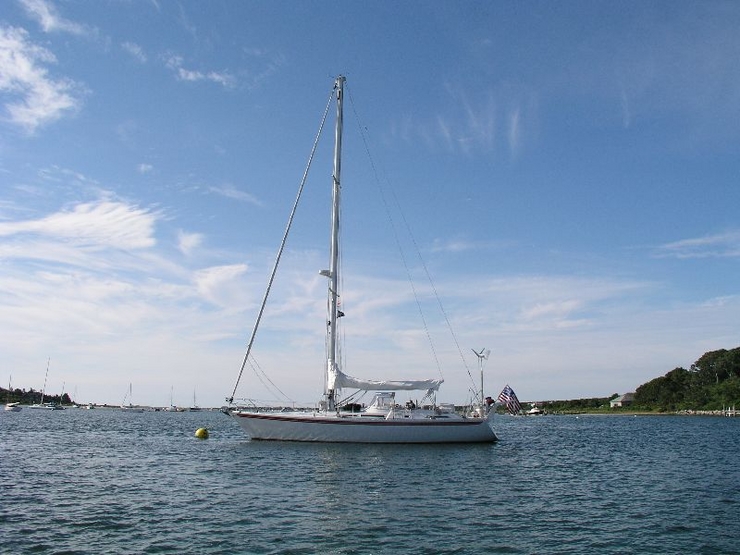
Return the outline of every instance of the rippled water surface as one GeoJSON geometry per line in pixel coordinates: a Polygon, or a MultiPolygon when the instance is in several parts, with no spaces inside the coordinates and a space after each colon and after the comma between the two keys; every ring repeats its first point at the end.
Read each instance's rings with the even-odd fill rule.
{"type": "Polygon", "coordinates": [[[133,414],[110,410],[23,411],[18,413],[0,412],[0,551],[4,553],[429,553],[740,553],[740,418],[591,416],[501,417],[496,420],[500,442],[494,445],[412,446],[318,445],[249,441],[235,422],[218,412],[133,414]],[[193,433],[201,426],[211,430],[210,440],[196,440],[193,433]]]}

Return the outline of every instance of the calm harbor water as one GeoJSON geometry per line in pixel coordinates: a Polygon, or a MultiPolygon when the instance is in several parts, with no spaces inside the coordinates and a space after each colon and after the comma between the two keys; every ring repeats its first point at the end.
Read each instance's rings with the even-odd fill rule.
{"type": "Polygon", "coordinates": [[[0,412],[0,553],[268,553],[273,554],[470,553],[740,553],[740,418],[702,417],[555,416],[496,419],[500,442],[494,445],[420,446],[324,445],[250,442],[233,420],[217,412],[132,414],[111,410],[23,411],[18,413],[0,412]],[[212,432],[209,440],[194,439],[195,429],[205,426],[212,432]]]}

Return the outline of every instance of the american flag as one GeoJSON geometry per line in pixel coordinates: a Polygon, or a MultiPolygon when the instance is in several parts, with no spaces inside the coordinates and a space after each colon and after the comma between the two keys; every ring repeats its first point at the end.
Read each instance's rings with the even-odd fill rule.
{"type": "Polygon", "coordinates": [[[498,400],[505,404],[510,414],[518,414],[521,410],[521,406],[519,401],[515,393],[511,387],[507,384],[499,395],[498,400]]]}

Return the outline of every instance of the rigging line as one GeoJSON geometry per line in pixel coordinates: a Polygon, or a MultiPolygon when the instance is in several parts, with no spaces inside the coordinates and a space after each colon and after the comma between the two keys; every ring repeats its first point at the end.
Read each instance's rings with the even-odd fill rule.
{"type": "Polygon", "coordinates": [[[307,178],[309,170],[315,155],[320,137],[330,109],[332,101],[336,91],[336,85],[331,92],[317,133],[300,184],[286,227],[275,261],[255,324],[252,331],[235,385],[231,395],[227,400],[230,404],[232,402],[241,379],[243,372],[248,361],[260,322],[268,299],[287,240],[307,178]]]}
{"type": "MultiPolygon", "coordinates": [[[[475,389],[476,384],[470,369],[466,361],[456,335],[442,303],[434,283],[429,272],[427,265],[421,255],[420,250],[412,233],[409,224],[400,208],[398,208],[411,240],[414,245],[421,264],[431,287],[447,326],[456,346],[464,367],[475,389]]],[[[398,200],[392,189],[391,195],[398,206],[398,200]]]]}
{"type": "MultiPolygon", "coordinates": [[[[420,261],[433,292],[450,333],[454,341],[463,365],[473,385],[475,386],[475,382],[470,369],[465,359],[457,338],[440,298],[417,243],[395,193],[393,188],[390,188],[390,194],[393,199],[420,261]]],[[[359,118],[356,111],[352,95],[350,90],[350,102],[352,106],[354,114],[360,128],[360,133],[376,179],[376,183],[379,185],[378,171],[370,152],[366,137],[365,131],[359,124],[359,118]]],[[[401,249],[397,234],[382,188],[379,187],[381,193],[381,197],[386,209],[399,249],[401,249]]],[[[433,351],[440,375],[442,375],[440,365],[425,322],[424,323],[426,332],[433,351]]],[[[418,308],[421,314],[421,307],[418,300],[414,286],[409,273],[409,278],[411,282],[418,308]]],[[[402,250],[401,255],[408,274],[409,270],[402,250]]],[[[424,320],[423,313],[422,320],[424,320]]]]}
{"type": "Polygon", "coordinates": [[[281,395],[286,400],[293,404],[296,402],[283,392],[269,377],[262,369],[253,354],[250,359],[249,363],[252,368],[254,373],[266,389],[270,392],[270,386],[274,389],[273,394],[277,398],[275,391],[281,395]],[[269,384],[265,383],[265,379],[269,384]]]}
{"type": "MultiPolygon", "coordinates": [[[[337,349],[336,358],[336,362],[340,370],[347,368],[346,363],[345,347],[346,343],[346,334],[342,319],[335,314],[336,322],[336,327],[335,331],[337,340],[336,345],[337,349]]],[[[343,297],[339,293],[339,291],[344,291],[344,259],[342,250],[340,248],[337,258],[337,263],[339,279],[337,286],[337,310],[344,313],[346,312],[346,308],[343,297]]],[[[344,219],[341,215],[342,207],[340,204],[339,209],[340,213],[338,233],[339,245],[343,244],[343,223],[344,219]]]]}
{"type": "MultiPolygon", "coordinates": [[[[433,356],[439,375],[443,378],[441,366],[421,305],[400,240],[381,182],[376,165],[370,151],[366,133],[366,129],[361,126],[354,102],[350,89],[350,103],[358,125],[359,130],[375,179],[391,228],[398,249],[409,280],[412,291],[433,356]]],[[[416,243],[411,236],[414,245],[421,259],[421,256],[416,243]]],[[[400,205],[394,195],[395,201],[400,213],[400,205]]],[[[405,223],[410,236],[411,235],[408,223],[405,223]]],[[[405,220],[401,211],[401,217],[405,220]]],[[[469,369],[467,374],[471,375],[469,369]]],[[[427,271],[427,278],[430,279],[427,271]]]]}
{"type": "MultiPolygon", "coordinates": [[[[445,310],[433,280],[426,264],[421,254],[421,251],[403,211],[393,188],[391,186],[390,194],[398,211],[421,264],[447,326],[455,344],[464,367],[474,387],[475,387],[475,382],[470,369],[464,357],[463,352],[453,328],[445,310]]],[[[376,180],[378,181],[377,170],[368,148],[364,131],[360,127],[360,132],[367,151],[376,180]]],[[[398,244],[398,238],[382,188],[380,188],[381,196],[390,220],[394,235],[398,244]]],[[[409,277],[414,294],[420,312],[421,314],[421,306],[417,297],[415,289],[409,273],[409,277]]],[[[400,252],[408,274],[409,271],[403,251],[400,252]]],[[[431,345],[431,337],[424,321],[426,331],[431,345]]],[[[432,344],[432,348],[439,369],[439,362],[432,344]]],[[[352,95],[349,96],[354,110],[354,105],[352,102],[352,95]]],[[[422,320],[424,320],[423,312],[422,314],[422,320]]]]}

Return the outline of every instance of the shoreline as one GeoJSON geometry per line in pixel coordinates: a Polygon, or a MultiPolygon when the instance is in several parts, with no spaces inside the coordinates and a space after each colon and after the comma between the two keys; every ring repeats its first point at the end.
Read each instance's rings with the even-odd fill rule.
{"type": "Polygon", "coordinates": [[[723,410],[714,410],[710,411],[706,410],[687,410],[660,412],[658,411],[622,411],[616,412],[584,411],[565,411],[549,412],[544,415],[567,416],[577,416],[581,415],[613,417],[614,416],[692,416],[725,417],[733,417],[740,416],[740,412],[733,409],[727,409],[723,410]]]}

